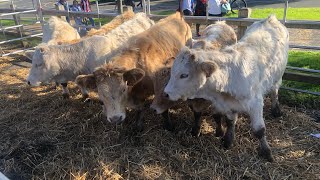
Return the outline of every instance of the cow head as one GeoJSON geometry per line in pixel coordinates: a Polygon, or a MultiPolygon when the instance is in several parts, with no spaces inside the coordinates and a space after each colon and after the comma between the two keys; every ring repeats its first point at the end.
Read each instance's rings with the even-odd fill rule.
{"type": "Polygon", "coordinates": [[[43,47],[39,47],[34,51],[27,52],[26,54],[28,58],[32,57],[32,66],[28,75],[27,80],[28,84],[34,86],[38,86],[42,83],[49,83],[52,79],[59,71],[60,67],[55,58],[58,55],[50,51],[50,48],[47,46],[41,46],[43,47]]]}
{"type": "Polygon", "coordinates": [[[134,85],[141,81],[145,74],[143,70],[136,68],[137,69],[126,70],[122,68],[113,67],[108,65],[104,67],[99,67],[93,74],[87,75],[82,75],[77,77],[76,82],[79,86],[83,86],[89,88],[97,88],[100,101],[103,102],[103,112],[109,122],[114,123],[120,123],[124,121],[126,117],[126,110],[128,99],[128,95],[134,85]]]}
{"type": "Polygon", "coordinates": [[[180,52],[173,64],[171,71],[171,76],[169,81],[164,91],[169,97],[169,99],[175,101],[179,99],[185,100],[189,98],[193,98],[195,94],[206,82],[207,78],[211,76],[215,72],[217,65],[213,62],[205,62],[201,52],[197,52],[200,50],[191,49],[184,47],[180,52]]]}
{"type": "Polygon", "coordinates": [[[155,73],[154,88],[154,98],[150,107],[155,110],[157,114],[161,114],[162,113],[175,104],[174,103],[174,102],[170,100],[169,99],[164,92],[164,89],[168,82],[170,78],[170,73],[171,67],[173,63],[175,58],[173,57],[167,60],[166,66],[155,73]]]}

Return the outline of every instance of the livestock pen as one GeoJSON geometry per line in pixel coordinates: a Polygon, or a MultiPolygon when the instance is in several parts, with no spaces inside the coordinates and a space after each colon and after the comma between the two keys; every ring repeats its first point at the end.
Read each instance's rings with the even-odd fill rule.
{"type": "MultiPolygon", "coordinates": [[[[172,118],[176,126],[173,132],[166,131],[162,127],[163,118],[150,110],[146,111],[145,128],[143,132],[136,132],[134,128],[134,112],[130,111],[127,119],[122,125],[113,125],[104,120],[96,94],[92,92],[90,96],[95,98],[89,103],[82,102],[80,93],[73,83],[70,87],[70,99],[63,99],[59,88],[55,90],[52,86],[30,87],[25,82],[30,66],[25,57],[17,52],[0,58],[0,169],[8,178],[13,179],[320,179],[320,157],[320,141],[309,134],[319,132],[320,128],[319,119],[319,101],[315,101],[315,105],[308,108],[303,105],[288,103],[286,99],[280,97],[281,108],[283,112],[282,117],[272,118],[270,110],[271,103],[269,98],[265,99],[264,117],[266,122],[268,139],[276,162],[270,163],[257,156],[256,149],[258,142],[251,133],[246,115],[241,116],[236,126],[236,135],[234,146],[229,150],[224,150],[221,145],[220,139],[214,136],[215,126],[212,122],[212,114],[209,110],[204,113],[200,137],[193,137],[190,133],[192,125],[192,113],[183,102],[170,110],[172,118]]],[[[288,26],[317,28],[319,23],[294,22],[287,22],[288,26]]],[[[250,24],[256,19],[231,19],[226,22],[246,26],[250,24]]],[[[5,54],[12,53],[16,47],[12,44],[0,44],[5,54]]],[[[193,22],[212,23],[215,19],[203,19],[189,18],[193,22]]],[[[54,14],[67,15],[64,11],[43,10],[43,14],[54,14]]],[[[157,20],[164,16],[149,15],[157,20]]],[[[100,18],[114,16],[99,14],[100,18]]]]}

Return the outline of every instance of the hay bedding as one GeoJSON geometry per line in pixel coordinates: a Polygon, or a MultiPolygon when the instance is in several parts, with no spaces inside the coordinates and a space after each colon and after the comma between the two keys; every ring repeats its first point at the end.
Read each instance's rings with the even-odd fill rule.
{"type": "Polygon", "coordinates": [[[33,88],[28,87],[24,82],[29,69],[21,67],[17,68],[12,67],[12,62],[22,57],[18,56],[15,58],[1,58],[0,63],[1,76],[0,87],[1,92],[0,97],[0,171],[12,179],[320,179],[320,141],[308,135],[320,131],[320,125],[308,114],[309,110],[297,109],[282,105],[284,115],[280,118],[273,119],[270,114],[270,101],[266,100],[265,114],[267,127],[268,140],[271,144],[275,159],[275,163],[269,163],[257,156],[258,141],[252,136],[246,117],[242,116],[237,124],[235,143],[231,150],[224,150],[220,145],[220,139],[214,136],[214,125],[211,121],[210,112],[205,113],[201,136],[197,138],[190,135],[190,128],[192,124],[192,114],[185,105],[180,105],[175,109],[170,111],[177,127],[173,133],[162,129],[162,118],[149,110],[146,115],[145,130],[136,134],[133,119],[133,112],[129,112],[127,121],[123,124],[118,126],[112,125],[102,120],[100,104],[95,101],[86,104],[81,102],[81,96],[77,88],[72,84],[71,91],[71,97],[68,101],[61,98],[61,89],[55,90],[49,86],[33,88]]]}

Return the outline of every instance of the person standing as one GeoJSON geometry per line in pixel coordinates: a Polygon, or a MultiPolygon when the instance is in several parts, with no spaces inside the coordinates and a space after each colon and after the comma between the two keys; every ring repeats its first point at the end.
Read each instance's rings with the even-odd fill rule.
{"type": "MultiPolygon", "coordinates": [[[[91,12],[90,4],[89,0],[81,0],[81,1],[80,5],[83,11],[86,12],[91,12]]],[[[93,18],[89,17],[88,18],[90,21],[92,26],[96,26],[95,25],[93,18]]]]}
{"type": "MultiPolygon", "coordinates": [[[[207,0],[196,0],[195,11],[194,16],[206,16],[206,10],[207,4],[207,0]]],[[[198,37],[201,36],[199,32],[200,26],[200,24],[196,24],[196,33],[198,37]]]]}
{"type": "Polygon", "coordinates": [[[192,16],[193,14],[193,0],[180,0],[179,3],[179,9],[178,9],[179,11],[182,10],[183,14],[187,16],[192,16]]]}
{"type": "Polygon", "coordinates": [[[209,16],[215,16],[222,17],[221,10],[221,0],[208,0],[209,4],[208,10],[209,16]]]}
{"type": "MultiPolygon", "coordinates": [[[[58,0],[55,5],[59,8],[60,11],[60,9],[59,6],[63,6],[64,10],[67,11],[68,11],[68,5],[66,0],[58,0]]],[[[67,16],[65,17],[67,22],[70,23],[70,18],[67,16]]]]}
{"type": "MultiPolygon", "coordinates": [[[[74,0],[73,3],[72,8],[71,6],[70,10],[73,11],[81,12],[82,10],[77,0],[74,0]]],[[[77,16],[77,18],[75,15],[74,20],[76,25],[83,25],[82,22],[82,18],[77,16]]],[[[81,28],[78,28],[78,32],[82,31],[81,30],[81,28]]],[[[85,28],[84,29],[85,31],[85,28]]]]}

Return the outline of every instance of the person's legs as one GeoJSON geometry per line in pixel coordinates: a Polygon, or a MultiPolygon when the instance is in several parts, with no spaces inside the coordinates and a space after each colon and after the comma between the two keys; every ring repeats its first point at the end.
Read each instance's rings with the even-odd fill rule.
{"type": "Polygon", "coordinates": [[[89,21],[90,21],[92,26],[96,26],[95,25],[93,18],[89,17],[89,21]]]}
{"type": "Polygon", "coordinates": [[[184,11],[183,9],[183,14],[187,16],[192,16],[193,14],[190,10],[186,9],[184,11]]]}
{"type": "Polygon", "coordinates": [[[196,32],[197,36],[201,36],[199,32],[200,28],[200,24],[196,24],[196,32]]]}

